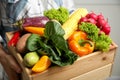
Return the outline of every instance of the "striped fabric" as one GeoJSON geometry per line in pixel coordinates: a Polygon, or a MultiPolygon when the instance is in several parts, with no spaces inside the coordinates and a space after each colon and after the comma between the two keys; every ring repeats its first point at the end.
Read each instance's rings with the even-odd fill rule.
{"type": "MultiPolygon", "coordinates": [[[[73,1],[71,0],[0,0],[0,34],[2,37],[5,43],[5,32],[10,31],[16,30],[17,29],[11,26],[13,25],[10,25],[18,20],[22,19],[20,18],[29,17],[41,16],[43,15],[43,11],[46,10],[53,8],[60,8],[58,7],[63,6],[69,9],[74,9],[72,8],[73,6],[73,1]]],[[[8,80],[7,77],[7,76],[3,70],[3,80],[8,80]]]]}
{"type": "Polygon", "coordinates": [[[32,17],[39,16],[43,15],[43,11],[46,10],[53,8],[57,8],[61,6],[59,5],[62,5],[62,0],[55,0],[57,1],[51,0],[0,0],[0,14],[3,16],[0,16],[0,23],[2,20],[2,25],[0,27],[0,36],[1,34],[4,39],[5,37],[5,32],[17,30],[18,29],[14,27],[13,28],[11,24],[22,18],[27,17],[32,17]]]}

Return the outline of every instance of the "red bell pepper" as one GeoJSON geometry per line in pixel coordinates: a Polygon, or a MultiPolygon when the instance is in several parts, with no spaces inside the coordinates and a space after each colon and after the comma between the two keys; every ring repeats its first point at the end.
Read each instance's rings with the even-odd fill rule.
{"type": "Polygon", "coordinates": [[[20,35],[20,31],[16,31],[16,33],[15,31],[13,36],[8,43],[8,46],[16,46],[18,39],[19,41],[20,35]]]}

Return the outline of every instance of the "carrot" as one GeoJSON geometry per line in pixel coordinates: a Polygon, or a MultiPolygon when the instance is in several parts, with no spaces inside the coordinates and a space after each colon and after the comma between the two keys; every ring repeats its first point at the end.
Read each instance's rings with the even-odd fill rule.
{"type": "Polygon", "coordinates": [[[44,55],[45,56],[42,56],[38,62],[33,66],[32,71],[36,73],[38,72],[42,72],[46,70],[51,64],[51,62],[48,56],[44,55]]]}
{"type": "Polygon", "coordinates": [[[46,29],[42,27],[38,27],[26,26],[28,27],[24,27],[24,29],[25,31],[33,33],[38,34],[42,36],[44,35],[44,29],[46,29]]]}

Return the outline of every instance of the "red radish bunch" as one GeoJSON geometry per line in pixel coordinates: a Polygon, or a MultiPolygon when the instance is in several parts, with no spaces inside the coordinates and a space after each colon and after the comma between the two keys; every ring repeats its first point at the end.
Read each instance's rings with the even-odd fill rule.
{"type": "Polygon", "coordinates": [[[90,12],[92,13],[88,13],[85,17],[83,17],[79,20],[79,24],[82,22],[89,22],[96,25],[100,30],[100,32],[104,32],[107,36],[108,35],[110,34],[110,29],[111,31],[110,26],[111,25],[109,25],[107,20],[105,20],[104,16],[102,14],[98,14],[98,15],[93,12],[90,12]]]}

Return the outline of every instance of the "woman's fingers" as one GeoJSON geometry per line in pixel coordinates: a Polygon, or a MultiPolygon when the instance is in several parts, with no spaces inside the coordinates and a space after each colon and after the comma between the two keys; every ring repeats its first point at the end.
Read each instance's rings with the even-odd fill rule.
{"type": "Polygon", "coordinates": [[[14,57],[10,55],[6,55],[6,59],[10,67],[11,68],[18,73],[21,73],[22,71],[21,67],[19,65],[16,61],[14,57]]]}
{"type": "Polygon", "coordinates": [[[14,61],[14,58],[12,58],[10,55],[6,54],[3,57],[0,58],[0,61],[6,73],[7,73],[9,80],[19,80],[20,76],[17,74],[20,73],[21,71],[20,67],[16,64],[16,62],[14,61]],[[19,68],[17,69],[17,68],[19,68]],[[19,69],[20,69],[20,70],[19,69]],[[18,70],[18,71],[17,71],[18,70]]]}

